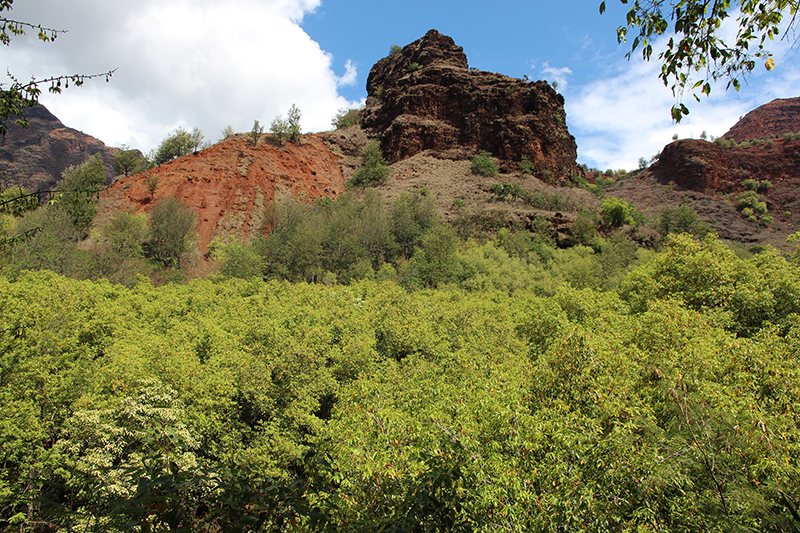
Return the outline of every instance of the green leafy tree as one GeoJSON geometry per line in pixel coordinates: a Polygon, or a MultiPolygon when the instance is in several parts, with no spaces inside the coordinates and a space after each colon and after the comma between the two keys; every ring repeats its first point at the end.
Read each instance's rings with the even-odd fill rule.
{"type": "Polygon", "coordinates": [[[174,266],[180,268],[182,260],[190,248],[197,218],[193,210],[173,197],[165,197],[154,204],[149,216],[150,227],[147,248],[150,254],[161,262],[164,267],[174,266]]]}
{"type": "Polygon", "coordinates": [[[38,194],[30,194],[21,187],[15,186],[5,189],[0,188],[0,213],[16,217],[22,216],[27,211],[35,210],[40,206],[38,194]]]}
{"type": "Polygon", "coordinates": [[[332,125],[337,129],[341,129],[360,124],[361,118],[363,113],[361,109],[345,108],[340,108],[332,120],[332,125]]]}
{"type": "Polygon", "coordinates": [[[422,237],[428,230],[436,225],[438,221],[438,217],[435,205],[432,198],[418,193],[403,193],[395,201],[391,210],[391,231],[398,248],[399,256],[409,259],[421,242],[422,237]]]}
{"type": "Polygon", "coordinates": [[[296,143],[299,142],[302,136],[302,131],[300,123],[301,113],[298,107],[293,103],[287,114],[287,130],[289,141],[296,143]]]}
{"type": "Polygon", "coordinates": [[[235,241],[221,246],[218,252],[215,254],[217,259],[221,264],[220,273],[226,276],[245,279],[258,277],[262,276],[262,267],[263,259],[255,246],[251,243],[236,242],[235,241]]]}
{"type": "Polygon", "coordinates": [[[687,233],[696,236],[703,237],[711,231],[710,226],[699,219],[695,210],[687,205],[682,205],[677,207],[664,207],[661,212],[658,225],[658,229],[663,235],[683,233],[687,233]]]}
{"type": "Polygon", "coordinates": [[[135,213],[123,211],[115,214],[106,225],[97,232],[97,242],[91,251],[94,260],[92,276],[98,278],[107,278],[113,282],[132,286],[136,279],[136,274],[145,270],[142,260],[143,256],[143,246],[147,239],[147,216],[143,213],[135,213]]]}
{"type": "Polygon", "coordinates": [[[623,199],[614,197],[608,197],[603,199],[601,206],[601,219],[604,225],[611,227],[619,227],[623,225],[635,225],[640,221],[641,217],[634,207],[623,199]]]}
{"type": "Polygon", "coordinates": [[[252,128],[249,135],[249,140],[254,147],[257,145],[258,141],[263,133],[264,129],[263,125],[261,125],[257,119],[256,119],[252,128]]]}
{"type": "Polygon", "coordinates": [[[121,175],[126,177],[132,174],[144,171],[148,168],[149,163],[139,150],[133,149],[129,149],[126,145],[122,145],[119,151],[115,154],[113,167],[115,175],[121,175]]]}
{"type": "Polygon", "coordinates": [[[422,236],[420,245],[412,257],[411,262],[414,274],[413,279],[407,281],[413,286],[414,282],[418,281],[422,287],[435,288],[444,283],[456,281],[460,273],[460,263],[456,254],[458,250],[459,242],[455,230],[452,226],[445,224],[437,224],[422,236]]]}
{"type": "Polygon", "coordinates": [[[373,140],[368,142],[363,151],[361,157],[361,167],[350,182],[355,185],[365,185],[373,183],[384,183],[389,173],[389,169],[382,155],[379,143],[373,140]]]}
{"type": "MultiPolygon", "coordinates": [[[[649,61],[652,57],[655,41],[662,36],[669,36],[665,50],[657,55],[661,66],[660,79],[671,88],[678,98],[678,103],[671,108],[672,119],[679,122],[690,111],[681,101],[685,90],[710,95],[712,81],[728,79],[727,87],[740,88],[740,79],[756,68],[757,60],[762,61],[765,68],[770,71],[774,66],[774,62],[765,44],[782,34],[787,38],[791,36],[800,4],[795,0],[770,0],[763,2],[744,0],[693,0],[683,1],[672,0],[651,2],[634,2],[629,8],[624,25],[620,25],[617,31],[618,43],[627,42],[630,35],[634,36],[627,58],[640,48],[644,60],[649,61]],[[721,23],[735,15],[737,32],[733,38],[727,37],[721,23]],[[790,19],[789,24],[781,28],[781,23],[787,15],[790,19]]],[[[601,14],[607,8],[604,0],[600,5],[601,14]]],[[[628,4],[627,0],[621,0],[623,4],[628,4]]]]}
{"type": "Polygon", "coordinates": [[[161,142],[158,148],[151,153],[150,159],[154,166],[158,166],[179,157],[187,155],[206,147],[208,146],[204,141],[204,137],[200,129],[196,127],[190,132],[179,127],[161,142]]]}
{"type": "Polygon", "coordinates": [[[86,230],[91,224],[97,212],[97,197],[101,188],[106,180],[106,170],[102,159],[98,153],[81,165],[70,167],[63,172],[61,180],[56,187],[57,194],[55,203],[68,214],[80,236],[85,235],[86,230]]]}
{"type": "MultiPolygon", "coordinates": [[[[32,78],[25,82],[18,80],[12,73],[8,73],[11,82],[7,84],[0,84],[0,135],[6,135],[8,128],[7,120],[13,118],[15,123],[22,127],[28,127],[28,122],[25,116],[25,110],[37,104],[43,86],[49,86],[48,90],[53,93],[60,93],[63,88],[68,88],[70,83],[77,87],[82,85],[88,79],[103,77],[108,81],[116,69],[104,73],[87,75],[82,74],[54,76],[41,79],[32,78]]],[[[0,43],[9,47],[12,38],[23,35],[29,30],[37,32],[38,39],[44,42],[51,42],[61,33],[66,31],[49,28],[38,24],[10,19],[5,16],[0,16],[0,43]]],[[[1,0],[0,5],[0,13],[12,10],[13,0],[1,0]]]]}
{"type": "Polygon", "coordinates": [[[270,131],[272,135],[272,143],[279,147],[284,145],[289,136],[289,123],[280,115],[274,118],[270,126],[270,131]]]}
{"type": "Polygon", "coordinates": [[[231,137],[235,134],[235,131],[231,125],[227,125],[221,132],[220,142],[227,139],[231,137]]]}

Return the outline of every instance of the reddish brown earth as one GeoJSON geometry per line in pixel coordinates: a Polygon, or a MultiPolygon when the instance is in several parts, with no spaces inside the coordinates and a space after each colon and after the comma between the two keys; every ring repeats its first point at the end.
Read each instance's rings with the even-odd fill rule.
{"type": "Polygon", "coordinates": [[[224,240],[252,238],[262,230],[266,207],[277,199],[284,197],[318,198],[327,196],[336,197],[342,193],[345,187],[340,157],[332,153],[318,135],[305,135],[299,144],[288,143],[283,147],[274,147],[264,136],[254,148],[246,135],[236,135],[194,155],[181,157],[151,170],[119,180],[101,194],[99,223],[121,208],[147,212],[160,198],[172,196],[194,209],[198,215],[198,245],[201,253],[206,254],[209,242],[216,236],[224,240]],[[159,177],[154,197],[150,197],[146,183],[149,176],[154,174],[159,177]]]}
{"type": "Polygon", "coordinates": [[[4,175],[0,177],[0,187],[20,186],[30,191],[43,190],[52,190],[61,177],[63,171],[70,166],[82,164],[95,154],[101,154],[107,170],[107,183],[111,183],[113,176],[113,161],[117,148],[108,147],[98,139],[66,126],[42,105],[37,105],[27,110],[25,114],[29,122],[29,128],[21,128],[9,120],[9,129],[5,137],[0,136],[0,166],[4,175]]]}
{"type": "Polygon", "coordinates": [[[776,99],[749,112],[734,125],[723,137],[727,139],[734,140],[738,143],[750,139],[774,138],[789,133],[800,133],[800,98],[789,98],[787,99],[776,99]]]}

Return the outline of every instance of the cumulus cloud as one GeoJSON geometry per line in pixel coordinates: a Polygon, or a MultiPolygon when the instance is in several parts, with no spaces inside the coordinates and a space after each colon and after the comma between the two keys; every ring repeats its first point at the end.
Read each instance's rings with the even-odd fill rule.
{"type": "Polygon", "coordinates": [[[540,73],[543,78],[552,81],[556,81],[561,89],[566,88],[567,84],[567,76],[571,75],[572,71],[567,67],[558,68],[550,66],[548,62],[545,62],[542,67],[540,73]]]}
{"type": "Polygon", "coordinates": [[[84,0],[78,4],[52,0],[40,0],[34,5],[22,3],[12,11],[15,18],[70,30],[51,43],[40,43],[31,35],[15,41],[7,51],[8,68],[20,77],[102,72],[118,67],[109,84],[95,79],[81,88],[67,90],[61,95],[42,94],[41,102],[66,124],[95,136],[110,145],[127,144],[147,152],[176,127],[200,127],[208,139],[215,140],[228,123],[237,131],[247,131],[255,118],[267,123],[296,104],[302,112],[301,123],[305,131],[329,130],[331,118],[338,108],[354,104],[337,94],[337,87],[354,83],[358,73],[352,61],[344,62],[344,76],[334,74],[334,59],[298,26],[304,16],[318,7],[320,0],[141,0],[137,2],[108,2],[104,0],[84,0]]]}
{"type": "Polygon", "coordinates": [[[350,86],[354,85],[357,81],[357,70],[356,66],[352,61],[348,59],[345,63],[345,67],[346,73],[342,76],[337,78],[337,86],[350,86]]]}
{"type": "MultiPolygon", "coordinates": [[[[777,68],[768,73],[760,63],[754,72],[745,78],[740,91],[726,90],[727,79],[712,84],[711,97],[701,96],[699,102],[695,101],[690,91],[683,95],[690,112],[678,125],[671,120],[670,109],[677,101],[671,90],[658,77],[660,66],[655,59],[648,63],[635,56],[629,61],[615,56],[596,59],[597,75],[592,81],[578,85],[573,84],[565,93],[569,129],[578,142],[579,161],[600,168],[629,169],[636,168],[639,157],[649,158],[657,153],[677,135],[681,138],[699,138],[704,131],[710,136],[721,136],[749,111],[776,98],[794,97],[800,82],[800,71],[792,61],[783,61],[792,50],[786,41],[776,41],[773,48],[777,68]]],[[[736,33],[730,25],[725,30],[725,37],[729,39],[736,33]]]]}

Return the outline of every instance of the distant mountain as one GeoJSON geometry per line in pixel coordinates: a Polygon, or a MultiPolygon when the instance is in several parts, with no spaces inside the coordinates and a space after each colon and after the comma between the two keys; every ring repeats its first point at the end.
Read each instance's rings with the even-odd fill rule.
{"type": "Polygon", "coordinates": [[[722,137],[739,142],[752,139],[773,138],[789,133],[800,133],[800,97],[795,98],[776,99],[749,112],[742,118],[722,137]]]}
{"type": "Polygon", "coordinates": [[[101,155],[107,170],[107,184],[113,181],[113,160],[117,148],[108,147],[98,139],[66,126],[41,104],[27,110],[25,114],[29,122],[29,128],[22,128],[12,123],[5,137],[0,137],[0,186],[5,187],[18,185],[30,191],[43,190],[51,190],[61,178],[62,172],[70,166],[81,164],[97,153],[101,155]]]}

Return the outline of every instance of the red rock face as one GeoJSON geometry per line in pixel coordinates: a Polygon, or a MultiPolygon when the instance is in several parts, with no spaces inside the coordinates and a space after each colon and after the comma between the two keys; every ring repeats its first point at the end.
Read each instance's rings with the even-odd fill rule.
{"type": "Polygon", "coordinates": [[[0,186],[13,186],[18,185],[30,191],[43,190],[52,190],[60,179],[63,171],[70,166],[82,164],[95,154],[101,154],[107,170],[107,183],[111,183],[113,176],[113,160],[117,149],[109,147],[97,139],[65,126],[42,105],[38,105],[24,112],[29,122],[29,128],[23,128],[9,123],[9,130],[5,137],[0,137],[0,161],[4,166],[5,175],[0,182],[0,186]]]}
{"type": "Polygon", "coordinates": [[[790,98],[788,99],[776,99],[748,113],[722,137],[740,142],[751,139],[770,138],[781,136],[787,133],[800,133],[800,98],[790,98]]]}
{"type": "Polygon", "coordinates": [[[674,182],[678,187],[708,194],[725,193],[742,190],[741,182],[746,179],[766,180],[776,185],[796,186],[800,181],[800,141],[787,141],[780,139],[747,147],[731,147],[725,148],[707,141],[686,139],[673,142],[665,147],[659,159],[650,169],[659,183],[674,182]]]}
{"type": "Polygon", "coordinates": [[[426,150],[460,152],[464,158],[486,150],[501,159],[508,170],[516,169],[523,156],[527,157],[539,172],[547,170],[557,179],[562,180],[581,172],[576,164],[577,144],[566,128],[563,97],[544,81],[529,82],[493,73],[470,70],[462,49],[450,38],[432,30],[422,38],[408,45],[401,51],[379,60],[372,68],[367,83],[368,96],[363,126],[379,136],[385,157],[392,163],[426,150]]]}
{"type": "Polygon", "coordinates": [[[210,240],[217,236],[225,240],[251,238],[263,229],[266,214],[265,208],[277,199],[291,196],[309,199],[340,196],[345,189],[339,157],[333,154],[317,135],[305,135],[301,144],[287,143],[282,149],[268,144],[265,137],[254,148],[248,141],[246,135],[238,135],[195,154],[179,158],[146,172],[120,179],[101,194],[101,205],[110,211],[127,208],[146,212],[157,200],[171,195],[194,209],[198,216],[198,243],[201,253],[206,253],[210,240]],[[158,175],[158,182],[152,199],[146,185],[149,175],[158,175]]]}

